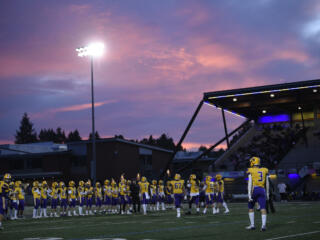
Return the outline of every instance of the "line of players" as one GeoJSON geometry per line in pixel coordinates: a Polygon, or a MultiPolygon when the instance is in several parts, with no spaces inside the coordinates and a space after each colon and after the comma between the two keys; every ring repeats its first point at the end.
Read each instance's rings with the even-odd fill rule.
{"type": "MultiPolygon", "coordinates": [[[[49,217],[93,215],[95,213],[112,213],[131,214],[132,210],[132,204],[131,181],[126,179],[122,176],[118,184],[114,181],[105,180],[103,187],[98,181],[93,187],[90,180],[86,181],[80,181],[77,188],[74,181],[69,181],[68,186],[63,182],[53,182],[50,187],[46,181],[39,182],[34,180],[32,188],[33,202],[34,207],[33,212],[33,218],[49,217]],[[50,213],[47,212],[47,208],[50,202],[50,213]],[[76,208],[78,205],[78,212],[76,208]]],[[[181,181],[177,189],[177,179],[182,181],[179,174],[176,174],[175,178],[164,185],[163,180],[152,180],[150,184],[144,176],[138,183],[139,189],[139,202],[142,206],[143,214],[147,214],[147,210],[152,211],[166,210],[166,208],[171,208],[174,201],[174,196],[178,193],[183,195],[183,199],[189,201],[189,209],[187,214],[191,214],[192,205],[194,205],[197,213],[200,213],[200,191],[205,191],[205,206],[202,214],[206,214],[208,208],[212,207],[212,214],[218,213],[221,206],[225,208],[225,213],[229,213],[229,209],[223,199],[224,189],[224,183],[220,174],[216,175],[216,180],[214,183],[211,176],[207,176],[205,181],[202,185],[197,179],[195,174],[191,174],[186,186],[181,181]]],[[[4,180],[0,182],[0,217],[6,212],[11,220],[22,218],[25,204],[25,189],[29,186],[19,181],[12,181],[10,174],[4,174],[4,180]]],[[[179,212],[176,217],[181,217],[179,212]]],[[[175,201],[176,209],[178,203],[175,201]]]]}

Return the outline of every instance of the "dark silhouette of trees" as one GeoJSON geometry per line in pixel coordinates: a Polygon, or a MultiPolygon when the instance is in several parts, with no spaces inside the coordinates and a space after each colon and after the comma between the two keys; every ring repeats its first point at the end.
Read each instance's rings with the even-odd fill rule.
{"type": "MultiPolygon", "coordinates": [[[[97,130],[95,133],[95,139],[98,140],[102,138],[100,136],[97,130]]],[[[92,133],[90,133],[89,136],[89,140],[92,140],[92,133]]]]}
{"type": "Polygon", "coordinates": [[[37,134],[33,127],[33,123],[30,120],[26,112],[24,114],[21,121],[20,120],[20,125],[19,130],[16,131],[15,139],[15,143],[18,144],[32,143],[37,142],[37,134]]]}
{"type": "Polygon", "coordinates": [[[74,131],[69,132],[66,142],[68,142],[81,141],[82,139],[80,135],[78,130],[77,129],[74,131]]]}
{"type": "Polygon", "coordinates": [[[55,132],[53,129],[41,129],[40,133],[39,134],[39,141],[41,142],[45,142],[50,141],[56,143],[65,143],[67,138],[66,139],[65,132],[59,127],[58,127],[55,132]]]}
{"type": "MultiPolygon", "coordinates": [[[[166,134],[162,134],[159,138],[153,138],[152,134],[151,136],[150,134],[149,138],[145,138],[140,141],[140,143],[150,145],[159,147],[164,148],[170,150],[174,150],[176,146],[172,138],[168,137],[166,134]]],[[[178,150],[179,151],[183,151],[184,149],[180,146],[178,150]]]]}

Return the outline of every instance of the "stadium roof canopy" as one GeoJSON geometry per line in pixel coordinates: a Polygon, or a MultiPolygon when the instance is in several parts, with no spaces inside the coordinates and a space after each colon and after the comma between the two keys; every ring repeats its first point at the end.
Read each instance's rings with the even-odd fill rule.
{"type": "Polygon", "coordinates": [[[206,103],[244,117],[246,118],[255,120],[264,115],[290,114],[302,111],[305,112],[314,111],[315,106],[319,105],[320,101],[320,79],[312,80],[279,84],[237,89],[212,92],[205,92],[203,100],[206,103]]]}

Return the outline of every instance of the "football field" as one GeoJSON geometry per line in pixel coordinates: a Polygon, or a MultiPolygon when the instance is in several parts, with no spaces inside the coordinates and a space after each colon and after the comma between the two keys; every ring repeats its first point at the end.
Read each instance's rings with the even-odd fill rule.
{"type": "MultiPolygon", "coordinates": [[[[250,231],[245,229],[248,224],[247,204],[243,203],[237,203],[229,204],[230,213],[215,215],[210,214],[204,215],[183,215],[177,220],[175,211],[171,210],[163,212],[158,212],[150,213],[146,216],[140,215],[100,215],[80,217],[71,217],[40,219],[34,220],[30,219],[30,214],[26,220],[6,221],[4,224],[5,229],[0,232],[0,240],[21,239],[77,239],[81,240],[88,239],[125,239],[129,240],[140,239],[138,240],[146,239],[159,240],[180,239],[187,240],[195,239],[199,240],[214,239],[226,240],[231,239],[252,239],[256,240],[263,239],[273,240],[280,239],[320,239],[320,202],[298,202],[294,203],[279,203],[275,204],[277,213],[268,215],[267,232],[260,232],[261,217],[259,212],[255,213],[256,226],[256,230],[250,231]]],[[[31,208],[27,210],[27,215],[31,213],[31,208]]]]}

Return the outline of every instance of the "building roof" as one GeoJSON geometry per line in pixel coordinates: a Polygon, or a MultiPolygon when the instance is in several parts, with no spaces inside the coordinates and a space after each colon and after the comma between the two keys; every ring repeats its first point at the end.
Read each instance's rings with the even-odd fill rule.
{"type": "Polygon", "coordinates": [[[215,107],[224,109],[231,112],[249,119],[257,119],[262,116],[266,115],[288,114],[300,112],[302,110],[303,112],[312,111],[315,106],[319,106],[320,100],[320,79],[314,79],[316,80],[311,80],[278,84],[236,89],[211,92],[205,92],[203,98],[204,102],[215,107]]]}
{"type": "MultiPolygon", "coordinates": [[[[155,146],[143,144],[127,140],[119,138],[102,138],[104,139],[100,139],[96,140],[96,143],[113,142],[119,142],[136,146],[143,148],[149,149],[152,150],[160,151],[169,153],[173,153],[173,151],[171,150],[166,149],[155,146]]],[[[89,144],[93,141],[89,140],[86,140],[82,141],[66,143],[69,145],[78,144],[89,144]]]]}

